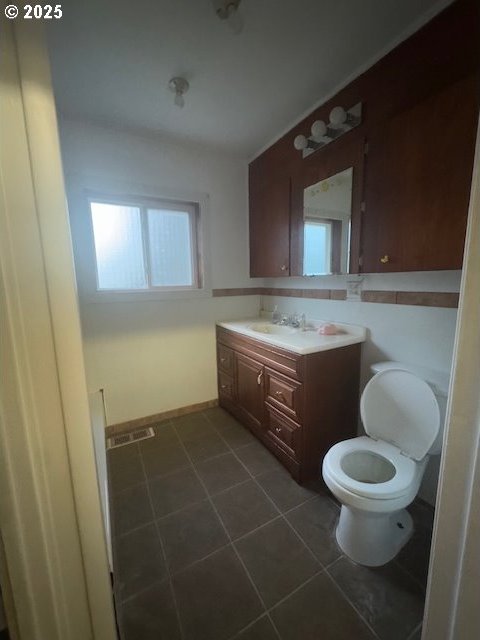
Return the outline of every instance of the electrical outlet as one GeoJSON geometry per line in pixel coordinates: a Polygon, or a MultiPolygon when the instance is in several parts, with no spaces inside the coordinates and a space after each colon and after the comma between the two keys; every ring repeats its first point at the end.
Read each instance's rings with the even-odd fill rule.
{"type": "Polygon", "coordinates": [[[347,297],[346,295],[347,300],[357,301],[361,301],[361,294],[363,283],[363,278],[358,276],[349,276],[346,281],[347,297]]]}

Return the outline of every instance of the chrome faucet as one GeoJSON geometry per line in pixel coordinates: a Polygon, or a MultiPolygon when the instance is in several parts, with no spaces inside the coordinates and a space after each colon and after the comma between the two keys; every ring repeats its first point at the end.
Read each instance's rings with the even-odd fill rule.
{"type": "Polygon", "coordinates": [[[300,317],[295,313],[288,315],[284,314],[278,315],[278,318],[272,319],[273,324],[277,324],[283,326],[289,326],[293,328],[299,328],[303,331],[307,330],[306,329],[306,318],[304,313],[300,317]]]}
{"type": "Polygon", "coordinates": [[[293,314],[291,314],[288,319],[288,325],[295,328],[299,328],[300,326],[300,321],[297,314],[295,313],[293,314]]]}

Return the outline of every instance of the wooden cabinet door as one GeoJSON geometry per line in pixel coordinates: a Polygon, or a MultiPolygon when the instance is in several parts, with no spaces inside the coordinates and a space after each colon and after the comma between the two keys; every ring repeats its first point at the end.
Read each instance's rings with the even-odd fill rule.
{"type": "Polygon", "coordinates": [[[273,277],[290,275],[289,237],[290,233],[290,181],[288,176],[278,174],[264,166],[253,162],[249,169],[249,220],[250,250],[250,277],[273,277]]]}
{"type": "Polygon", "coordinates": [[[362,217],[361,237],[362,253],[362,268],[363,273],[452,269],[461,269],[471,180],[478,108],[477,83],[476,78],[470,77],[452,85],[409,110],[392,118],[386,126],[369,136],[364,195],[366,209],[362,217]]]}
{"type": "Polygon", "coordinates": [[[235,353],[235,360],[236,402],[238,407],[241,411],[248,425],[255,430],[259,431],[264,420],[264,369],[263,365],[243,354],[235,353]]]}

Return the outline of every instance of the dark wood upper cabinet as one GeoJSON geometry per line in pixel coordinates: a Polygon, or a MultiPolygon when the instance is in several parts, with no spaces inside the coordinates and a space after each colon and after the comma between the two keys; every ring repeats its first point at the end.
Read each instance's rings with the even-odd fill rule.
{"type": "MultiPolygon", "coordinates": [[[[431,21],[296,125],[250,164],[250,255],[251,275],[258,278],[303,274],[303,188],[354,164],[354,208],[352,212],[350,272],[376,273],[402,271],[460,269],[462,263],[479,104],[480,68],[480,3],[476,0],[456,0],[431,21]],[[327,121],[331,108],[338,105],[348,108],[362,101],[362,123],[355,129],[304,159],[292,144],[297,134],[307,135],[316,119],[327,121]],[[365,140],[369,150],[364,162],[362,151],[365,140]],[[366,211],[359,215],[361,203],[366,211]]],[[[337,272],[335,257],[332,252],[332,271],[337,272]]]]}
{"type": "Polygon", "coordinates": [[[269,171],[263,164],[253,162],[249,169],[249,205],[250,211],[249,226],[250,248],[250,277],[274,277],[290,275],[290,246],[289,242],[290,226],[290,181],[288,176],[275,171],[269,171]]]}
{"type": "Polygon", "coordinates": [[[397,115],[369,136],[365,172],[365,211],[362,216],[361,233],[362,271],[366,273],[383,272],[460,269],[462,261],[474,150],[478,103],[477,77],[469,77],[448,87],[412,108],[397,115]]]}

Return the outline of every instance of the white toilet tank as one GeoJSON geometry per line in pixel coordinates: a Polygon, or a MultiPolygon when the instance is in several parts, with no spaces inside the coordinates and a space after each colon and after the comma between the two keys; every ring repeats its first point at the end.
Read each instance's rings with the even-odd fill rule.
{"type": "Polygon", "coordinates": [[[429,451],[429,455],[436,455],[441,453],[445,421],[450,374],[447,372],[435,370],[418,365],[414,365],[393,361],[386,361],[377,363],[371,365],[371,370],[373,374],[390,369],[399,369],[407,371],[426,381],[432,389],[436,397],[440,410],[440,428],[436,438],[432,446],[429,451]]]}

